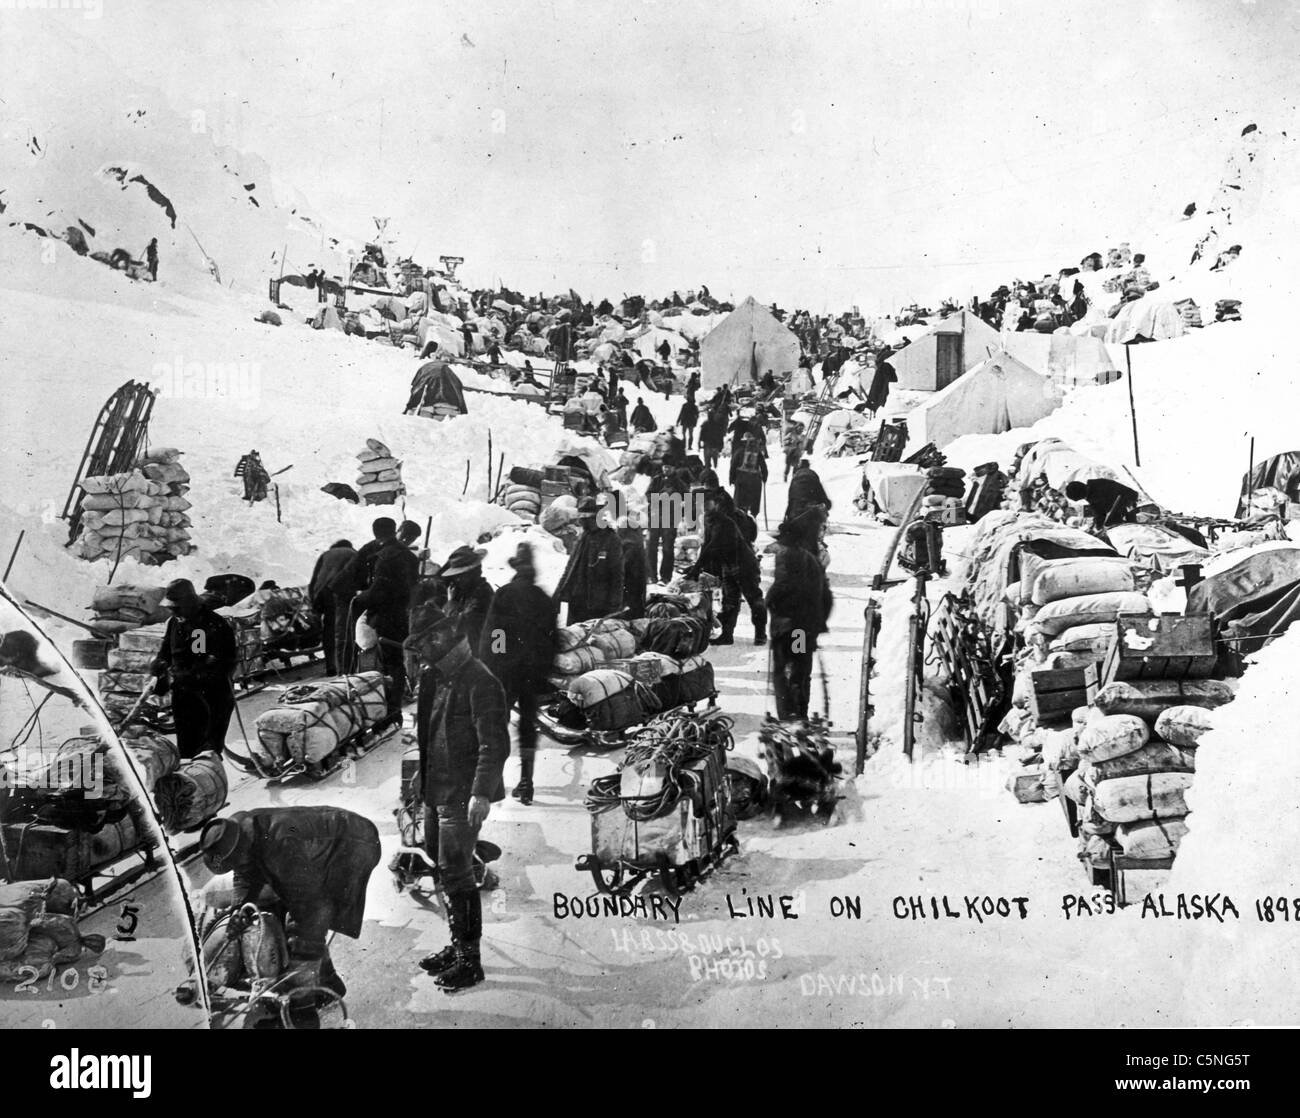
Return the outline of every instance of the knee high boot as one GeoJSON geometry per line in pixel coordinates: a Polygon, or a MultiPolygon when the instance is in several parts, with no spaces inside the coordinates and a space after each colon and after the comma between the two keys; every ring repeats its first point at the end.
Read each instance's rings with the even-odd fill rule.
{"type": "Polygon", "coordinates": [[[447,992],[468,988],[485,981],[480,959],[480,945],[482,924],[481,901],[477,890],[448,896],[449,917],[451,921],[455,961],[453,965],[435,978],[436,984],[447,992]]]}

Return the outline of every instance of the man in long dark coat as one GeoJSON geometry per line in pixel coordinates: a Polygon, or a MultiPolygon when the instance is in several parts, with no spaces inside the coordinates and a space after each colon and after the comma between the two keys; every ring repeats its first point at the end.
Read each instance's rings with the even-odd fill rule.
{"type": "Polygon", "coordinates": [[[323,625],[323,647],[327,675],[340,674],[346,670],[348,643],[353,639],[347,625],[350,604],[356,592],[354,562],[358,554],[349,541],[345,539],[336,542],[319,556],[309,583],[308,594],[312,608],[321,616],[323,625]]]}
{"type": "Polygon", "coordinates": [[[412,593],[419,576],[419,560],[402,539],[394,536],[385,541],[374,555],[373,574],[370,585],[355,597],[356,608],[365,610],[369,622],[379,636],[378,654],[381,670],[390,682],[387,692],[389,720],[400,723],[402,702],[405,694],[407,675],[402,642],[409,633],[408,616],[412,593]]]}
{"type": "Polygon", "coordinates": [[[823,486],[819,476],[812,468],[808,459],[804,458],[800,462],[789,483],[787,508],[784,519],[788,521],[794,520],[810,507],[819,505],[829,512],[832,503],[823,486]]]}
{"type": "Polygon", "coordinates": [[[170,690],[179,754],[185,760],[207,750],[222,752],[235,703],[231,679],[239,657],[234,632],[229,622],[201,601],[191,581],[179,578],[168,586],[162,603],[172,611],[161,647],[151,667],[156,695],[166,695],[170,690]]]}
{"type": "Polygon", "coordinates": [[[771,629],[773,660],[773,683],[778,715],[782,720],[807,717],[813,657],[819,636],[826,631],[833,600],[826,574],[818,558],[819,534],[825,515],[820,509],[810,509],[796,520],[784,522],[778,530],[775,577],[766,597],[771,629]]]}
{"type": "Polygon", "coordinates": [[[478,657],[504,687],[507,709],[517,705],[519,713],[518,730],[521,776],[511,795],[525,805],[532,804],[534,763],[537,744],[537,698],[544,688],[555,655],[556,607],[550,596],[536,584],[536,572],[532,546],[525,542],[518,545],[516,555],[508,561],[516,572],[514,578],[495,592],[488,608],[480,639],[478,657]]]}
{"type": "Polygon", "coordinates": [[[884,406],[888,396],[891,384],[897,381],[897,373],[887,358],[892,355],[892,351],[887,350],[877,354],[875,361],[875,371],[867,396],[866,405],[873,415],[884,406]]]}
{"type": "Polygon", "coordinates": [[[568,624],[614,615],[623,609],[623,570],[622,545],[615,530],[598,522],[599,507],[593,498],[585,498],[579,507],[580,523],[584,530],[569,560],[554,595],[556,602],[569,602],[568,624]]]}

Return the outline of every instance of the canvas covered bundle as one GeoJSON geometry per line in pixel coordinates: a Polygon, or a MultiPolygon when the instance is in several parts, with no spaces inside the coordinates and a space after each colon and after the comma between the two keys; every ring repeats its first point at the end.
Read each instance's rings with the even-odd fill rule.
{"type": "Polygon", "coordinates": [[[160,779],[154,789],[156,804],[165,829],[170,834],[193,830],[216,815],[225,803],[228,790],[228,782],[222,758],[214,752],[204,752],[191,759],[183,761],[175,771],[160,779]]]}
{"type": "Polygon", "coordinates": [[[0,885],[0,983],[46,978],[54,967],[77,962],[85,949],[97,954],[104,950],[105,942],[103,935],[81,935],[78,924],[78,898],[75,888],[66,880],[51,878],[0,885]]]}
{"type": "Polygon", "coordinates": [[[256,749],[260,762],[277,769],[288,761],[312,763],[327,757],[349,738],[369,728],[387,715],[384,678],[380,672],[367,672],[289,689],[279,705],[258,716],[256,749]]]}

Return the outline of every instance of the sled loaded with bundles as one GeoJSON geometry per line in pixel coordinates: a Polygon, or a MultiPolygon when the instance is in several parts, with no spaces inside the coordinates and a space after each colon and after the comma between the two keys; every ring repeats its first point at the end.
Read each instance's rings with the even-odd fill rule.
{"type": "Polygon", "coordinates": [[[591,782],[586,801],[592,824],[592,853],[579,857],[574,868],[590,873],[600,892],[627,895],[641,882],[653,876],[673,896],[688,889],[736,849],[734,812],[732,807],[727,754],[733,747],[732,719],[713,707],[702,712],[670,711],[647,723],[632,736],[619,771],[591,782]]]}
{"type": "Polygon", "coordinates": [[[697,596],[704,604],[668,615],[623,621],[612,617],[565,627],[557,631],[557,652],[550,681],[556,695],[542,707],[540,715],[550,735],[563,742],[591,739],[617,745],[619,733],[647,721],[659,712],[708,700],[716,693],[712,665],[700,654],[707,646],[711,628],[710,599],[707,592],[697,596]]]}

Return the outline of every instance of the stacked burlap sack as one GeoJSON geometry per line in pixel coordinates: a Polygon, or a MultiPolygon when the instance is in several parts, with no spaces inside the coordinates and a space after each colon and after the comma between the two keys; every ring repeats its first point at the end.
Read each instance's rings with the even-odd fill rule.
{"type": "Polygon", "coordinates": [[[256,722],[257,740],[249,745],[264,768],[275,771],[290,763],[316,763],[328,757],[348,739],[372,726],[387,715],[387,706],[384,677],[380,672],[367,672],[356,675],[342,676],[288,689],[277,706],[259,716],[256,722]]]}
{"type": "MultiPolygon", "coordinates": [[[[156,624],[121,632],[117,648],[109,650],[107,657],[107,669],[99,673],[98,685],[101,703],[111,717],[121,717],[131,710],[152,678],[150,670],[165,639],[166,624],[156,624]]],[[[162,697],[150,696],[145,705],[156,712],[170,709],[170,693],[162,697]]]]}
{"type": "Polygon", "coordinates": [[[94,617],[92,625],[103,632],[117,634],[133,629],[166,621],[169,615],[162,603],[165,587],[144,587],[123,585],[97,587],[93,596],[91,607],[94,617]]]}
{"type": "Polygon", "coordinates": [[[0,885],[0,983],[43,979],[49,976],[55,967],[76,963],[85,950],[97,955],[104,950],[106,941],[102,935],[81,935],[78,924],[79,899],[75,888],[67,880],[51,878],[44,880],[26,880],[0,885]]]}
{"type": "Polygon", "coordinates": [[[1007,596],[1019,609],[1020,625],[1031,653],[1032,670],[1073,668],[1104,660],[1119,614],[1148,614],[1152,611],[1146,595],[1138,592],[1134,570],[1127,559],[1100,555],[1084,555],[1058,559],[1042,559],[1025,551],[1020,558],[1021,581],[1007,588],[1007,596]]]}
{"type": "Polygon", "coordinates": [[[1185,792],[1192,785],[1197,742],[1212,725],[1212,710],[1232,700],[1233,690],[1226,682],[1205,679],[1185,680],[1154,679],[1111,682],[1100,690],[1092,706],[1075,709],[1070,728],[1042,736],[1043,759],[1048,769],[1064,777],[1063,792],[1079,805],[1081,858],[1097,867],[1107,865],[1113,848],[1139,860],[1173,857],[1187,831],[1185,792]]]}
{"type": "Polygon", "coordinates": [[[401,462],[394,457],[386,445],[375,439],[367,439],[367,447],[358,453],[359,469],[356,489],[367,505],[390,505],[396,503],[397,497],[407,492],[401,478],[401,462]]]}
{"type": "Polygon", "coordinates": [[[189,475],[179,463],[180,451],[174,448],[157,448],[144,454],[134,470],[117,474],[86,477],[79,482],[85,494],[82,503],[82,531],[76,546],[76,554],[87,560],[133,558],[141,562],[156,564],[191,553],[189,503],[185,496],[189,488],[189,475]]]}
{"type": "Polygon", "coordinates": [[[537,469],[516,466],[511,469],[508,476],[508,481],[501,498],[501,502],[510,511],[526,520],[535,522],[542,509],[542,472],[537,469]]]}

